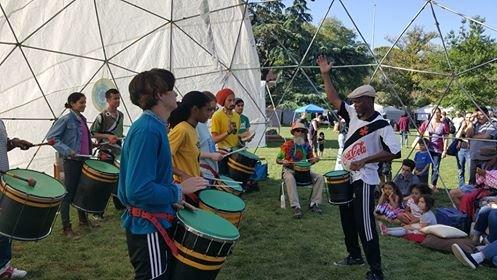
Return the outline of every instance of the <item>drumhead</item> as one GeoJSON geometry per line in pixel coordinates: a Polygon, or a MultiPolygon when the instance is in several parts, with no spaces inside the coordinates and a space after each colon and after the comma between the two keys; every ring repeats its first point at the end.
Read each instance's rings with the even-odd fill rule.
{"type": "Polygon", "coordinates": [[[220,176],[221,182],[231,188],[239,192],[244,192],[244,190],[241,186],[241,185],[235,182],[231,182],[234,181],[233,179],[227,176],[221,175],[220,176]],[[223,180],[227,180],[228,181],[223,181],[223,180]]]}
{"type": "Polygon", "coordinates": [[[34,187],[28,185],[28,183],[22,180],[13,177],[8,175],[2,175],[3,181],[12,188],[18,191],[26,194],[30,196],[34,196],[42,198],[56,198],[64,196],[65,192],[65,189],[62,183],[54,178],[46,174],[37,171],[25,169],[13,169],[6,172],[27,179],[31,178],[37,181],[34,187]]]}
{"type": "Polygon", "coordinates": [[[180,221],[185,225],[197,232],[203,235],[209,236],[217,239],[228,240],[237,240],[239,237],[239,231],[232,223],[225,219],[211,212],[200,209],[194,211],[182,209],[177,212],[177,216],[180,221]]]}
{"type": "Polygon", "coordinates": [[[308,168],[312,165],[309,161],[305,160],[301,160],[303,161],[299,161],[294,164],[299,167],[308,168]]]}
{"type": "Polygon", "coordinates": [[[349,172],[344,170],[333,170],[335,171],[330,171],[323,175],[326,177],[339,178],[340,178],[349,176],[349,172]]]}
{"type": "Polygon", "coordinates": [[[239,154],[244,156],[250,159],[257,160],[258,162],[259,158],[259,157],[253,153],[249,152],[245,150],[238,152],[239,154]]]}
{"type": "Polygon", "coordinates": [[[245,204],[243,200],[236,196],[230,193],[225,192],[216,190],[204,190],[199,193],[199,199],[205,204],[211,207],[222,211],[233,212],[242,212],[245,208],[245,204]]]}
{"type": "Polygon", "coordinates": [[[112,174],[119,174],[119,169],[115,166],[106,162],[97,160],[90,159],[85,161],[85,164],[91,168],[95,170],[99,171],[103,173],[112,174]]]}

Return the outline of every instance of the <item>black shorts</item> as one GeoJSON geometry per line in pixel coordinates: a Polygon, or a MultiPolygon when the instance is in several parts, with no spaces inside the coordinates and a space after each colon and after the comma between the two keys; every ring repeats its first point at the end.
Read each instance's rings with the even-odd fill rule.
{"type": "Polygon", "coordinates": [[[155,279],[165,280],[170,278],[172,255],[163,238],[158,232],[140,235],[126,231],[126,235],[129,255],[131,263],[134,269],[136,280],[155,279]]]}

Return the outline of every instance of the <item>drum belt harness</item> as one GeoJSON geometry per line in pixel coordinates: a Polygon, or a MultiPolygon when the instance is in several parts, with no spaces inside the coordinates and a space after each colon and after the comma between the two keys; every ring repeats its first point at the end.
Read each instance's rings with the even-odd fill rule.
{"type": "Polygon", "coordinates": [[[135,217],[142,218],[152,223],[159,232],[174,256],[178,256],[178,250],[176,246],[166,230],[159,221],[159,219],[166,220],[171,223],[175,220],[174,216],[165,212],[153,213],[134,207],[128,207],[128,211],[131,216],[135,217]]]}

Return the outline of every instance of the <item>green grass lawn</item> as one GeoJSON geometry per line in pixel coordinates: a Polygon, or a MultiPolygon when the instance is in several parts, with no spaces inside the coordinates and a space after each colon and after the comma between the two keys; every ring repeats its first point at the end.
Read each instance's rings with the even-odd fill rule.
{"type": "MultiPolygon", "coordinates": [[[[368,267],[338,268],[333,265],[333,261],[344,257],[346,253],[343,241],[343,236],[337,207],[327,204],[323,205],[324,213],[319,215],[304,211],[303,220],[293,220],[290,209],[280,209],[279,196],[281,166],[274,163],[278,147],[258,148],[257,154],[266,159],[269,164],[269,179],[261,184],[261,191],[247,194],[243,197],[246,203],[245,217],[240,230],[241,238],[219,275],[218,279],[331,279],[350,280],[363,279],[368,267]]],[[[110,203],[106,218],[101,227],[91,230],[79,230],[82,234],[82,239],[67,242],[61,233],[60,219],[57,219],[52,234],[47,238],[38,242],[14,242],[13,264],[29,271],[28,279],[132,279],[132,270],[128,257],[124,233],[120,226],[119,214],[110,203]]],[[[452,255],[429,250],[401,239],[392,237],[380,237],[380,241],[384,271],[387,279],[452,279],[497,279],[496,269],[484,267],[474,271],[461,265],[452,255]]],[[[324,159],[312,167],[313,171],[322,174],[334,168],[337,144],[336,134],[325,129],[327,143],[324,159]]],[[[457,185],[457,170],[454,156],[442,160],[441,171],[442,177],[447,186],[453,187],[457,185]]],[[[449,206],[449,201],[444,191],[435,194],[437,206],[449,206]]],[[[309,189],[301,189],[300,194],[302,205],[306,203],[309,193],[309,189]]],[[[396,160],[393,165],[394,174],[399,169],[401,160],[396,160]]],[[[289,138],[288,128],[282,128],[282,135],[289,138]]],[[[403,157],[407,156],[411,150],[403,149],[403,157]]],[[[73,221],[77,220],[73,209],[73,221]]]]}

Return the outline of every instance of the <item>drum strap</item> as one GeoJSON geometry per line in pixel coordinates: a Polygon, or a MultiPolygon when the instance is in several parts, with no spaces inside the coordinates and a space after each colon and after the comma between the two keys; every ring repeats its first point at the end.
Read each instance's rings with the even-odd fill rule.
{"type": "Polygon", "coordinates": [[[200,167],[204,168],[210,171],[215,178],[219,178],[219,175],[210,165],[206,164],[200,164],[200,167]]]}
{"type": "Polygon", "coordinates": [[[170,214],[162,212],[160,213],[153,213],[134,207],[129,207],[128,210],[131,216],[145,219],[153,224],[158,231],[161,235],[174,256],[178,256],[178,250],[176,246],[166,230],[159,221],[159,219],[166,220],[171,223],[175,220],[174,216],[170,214]]]}

